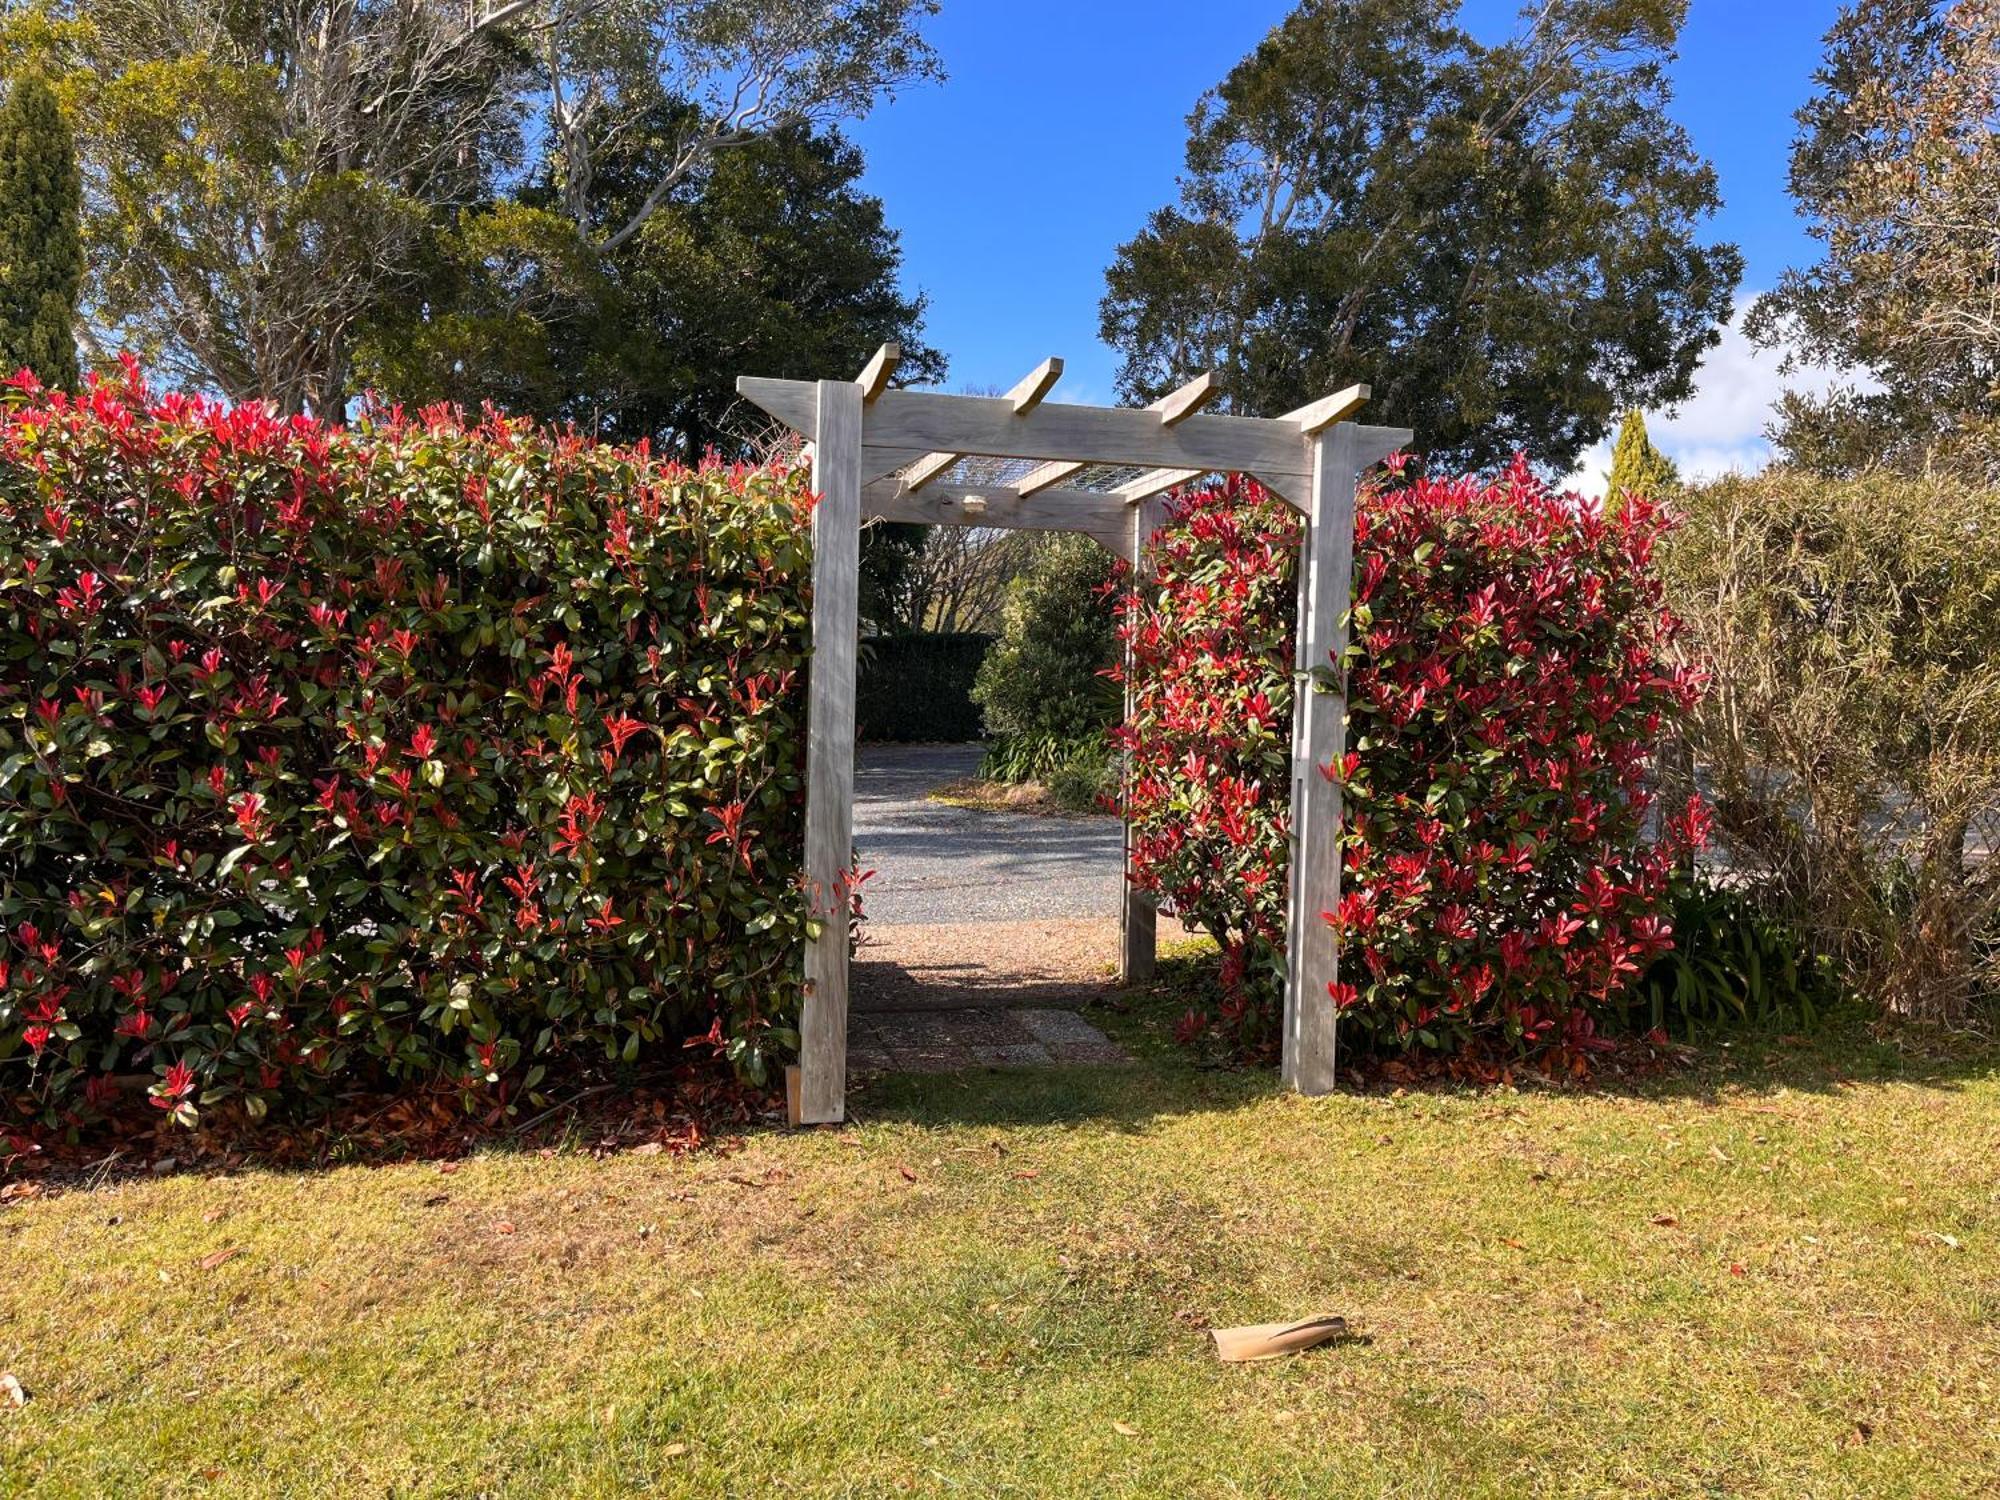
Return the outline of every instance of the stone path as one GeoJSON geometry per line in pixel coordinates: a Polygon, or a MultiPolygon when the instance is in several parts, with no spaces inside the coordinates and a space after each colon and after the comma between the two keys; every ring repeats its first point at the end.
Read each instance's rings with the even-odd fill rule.
{"type": "Polygon", "coordinates": [[[868,920],[854,969],[848,1057],[854,1071],[950,1072],[969,1068],[1120,1063],[1127,1055],[1079,1011],[1111,988],[1118,949],[1121,843],[1118,825],[1109,819],[996,814],[928,802],[929,789],[970,773],[977,760],[977,747],[864,747],[857,777],[856,840],[863,866],[879,872],[867,887],[868,920]]]}

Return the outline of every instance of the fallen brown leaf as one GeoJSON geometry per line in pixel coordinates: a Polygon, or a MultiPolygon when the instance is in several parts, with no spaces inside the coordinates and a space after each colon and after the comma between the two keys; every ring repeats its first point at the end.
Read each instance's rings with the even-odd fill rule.
{"type": "Polygon", "coordinates": [[[244,1253],[241,1247],[230,1247],[210,1253],[197,1263],[202,1271],[211,1271],[244,1253]]]}
{"type": "Polygon", "coordinates": [[[918,1175],[915,1170],[906,1164],[898,1164],[898,1170],[901,1176],[907,1181],[914,1184],[919,1180],[918,1175]]]}
{"type": "Polygon", "coordinates": [[[515,1225],[510,1221],[503,1220],[495,1224],[495,1232],[501,1235],[513,1235],[516,1231],[515,1225]]]}
{"type": "Polygon", "coordinates": [[[1655,1226],[1666,1227],[1673,1227],[1678,1225],[1679,1221],[1675,1214],[1665,1212],[1652,1216],[1649,1222],[1655,1226]]]}
{"type": "Polygon", "coordinates": [[[1139,1429],[1123,1421],[1114,1420],[1111,1425],[1116,1433],[1128,1437],[1137,1437],[1141,1435],[1139,1429]]]}
{"type": "Polygon", "coordinates": [[[1032,1180],[1038,1178],[1040,1174],[1038,1169],[1023,1169],[1015,1171],[1011,1175],[1012,1180],[1032,1180]]]}

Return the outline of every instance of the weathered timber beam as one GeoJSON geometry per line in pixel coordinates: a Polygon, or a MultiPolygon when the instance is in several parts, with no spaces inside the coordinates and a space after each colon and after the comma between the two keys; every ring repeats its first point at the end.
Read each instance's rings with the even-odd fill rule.
{"type": "Polygon", "coordinates": [[[865,366],[855,382],[860,387],[864,405],[872,404],[887,387],[902,359],[902,351],[899,342],[889,341],[881,345],[865,366]]]}
{"type": "MultiPolygon", "coordinates": [[[[1205,373],[1148,406],[1145,410],[1157,413],[1164,425],[1170,427],[1199,411],[1213,399],[1219,388],[1213,371],[1205,373]]],[[[1031,494],[1038,490],[1053,487],[1074,476],[1089,465],[1076,462],[1053,462],[1042,466],[1016,482],[1015,487],[1023,494],[1031,494]]]]}
{"type": "Polygon", "coordinates": [[[1370,387],[1365,384],[1356,384],[1284,415],[1279,420],[1296,424],[1303,436],[1315,436],[1324,429],[1348,418],[1365,405],[1370,398],[1370,387]]]}
{"type": "Polygon", "coordinates": [[[1122,536],[1127,506],[1111,493],[1075,490],[1042,491],[1026,497],[1009,488],[935,484],[915,492],[897,480],[883,480],[866,486],[861,507],[866,517],[890,521],[1019,529],[1102,531],[1122,536]]]}
{"type": "MultiPolygon", "coordinates": [[[[1023,415],[1038,406],[1063,373],[1063,361],[1057,356],[1046,360],[1001,398],[1010,404],[1016,416],[1023,415]]],[[[928,454],[909,469],[903,477],[911,490],[919,489],[956,464],[962,455],[954,451],[936,451],[928,454]]]]}
{"type": "Polygon", "coordinates": [[[1116,487],[1112,492],[1129,505],[1137,504],[1200,478],[1207,470],[1166,468],[1153,470],[1116,487]]]}
{"type": "Polygon", "coordinates": [[[818,383],[749,376],[739,376],[736,383],[737,393],[770,415],[798,431],[810,435],[815,432],[818,414],[818,383]]]}
{"type": "Polygon", "coordinates": [[[868,443],[884,446],[927,446],[935,451],[1120,465],[1275,472],[1302,475],[1308,472],[1305,448],[1295,425],[1275,420],[1211,415],[1194,415],[1169,428],[1155,414],[1140,410],[1045,404],[1018,416],[1007,400],[893,390],[884,393],[864,417],[868,443]]]}

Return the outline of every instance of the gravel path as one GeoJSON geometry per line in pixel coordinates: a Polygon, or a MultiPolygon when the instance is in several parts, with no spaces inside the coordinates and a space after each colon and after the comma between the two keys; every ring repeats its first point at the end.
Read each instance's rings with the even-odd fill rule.
{"type": "Polygon", "coordinates": [[[877,871],[866,887],[867,919],[855,965],[849,1060],[858,1073],[1118,1062],[1123,1052],[1077,1012],[1113,984],[1122,883],[1122,832],[1116,820],[1099,817],[1060,817],[956,808],[927,800],[930,789],[974,773],[980,753],[978,746],[870,746],[859,752],[854,836],[863,868],[877,871]]]}
{"type": "Polygon", "coordinates": [[[864,889],[869,923],[896,926],[1082,918],[1117,919],[1122,896],[1122,832],[1117,821],[1107,817],[1058,817],[954,808],[925,800],[928,790],[976,770],[979,746],[865,746],[859,754],[856,782],[855,839],[863,867],[877,872],[864,889]]]}

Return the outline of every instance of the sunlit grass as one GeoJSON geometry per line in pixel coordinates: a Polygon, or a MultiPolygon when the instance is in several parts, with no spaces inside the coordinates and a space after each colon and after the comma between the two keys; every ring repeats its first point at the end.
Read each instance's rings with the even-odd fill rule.
{"type": "Polygon", "coordinates": [[[1256,1074],[1200,1071],[1164,1054],[1129,1069],[888,1080],[855,1100],[856,1123],[836,1131],[758,1135],[726,1158],[487,1153],[446,1174],[436,1164],[134,1181],[0,1210],[0,1357],[34,1399],[0,1415],[0,1491],[57,1494],[1357,1494],[1960,1495],[2000,1484],[2000,1087],[1992,1055],[1920,1060],[1852,1039],[1831,1045],[1744,1044],[1633,1093],[1475,1092],[1300,1100],[1256,1074]],[[1345,1313],[1361,1337],[1279,1365],[1218,1366],[1202,1328],[1319,1312],[1345,1313]]]}

